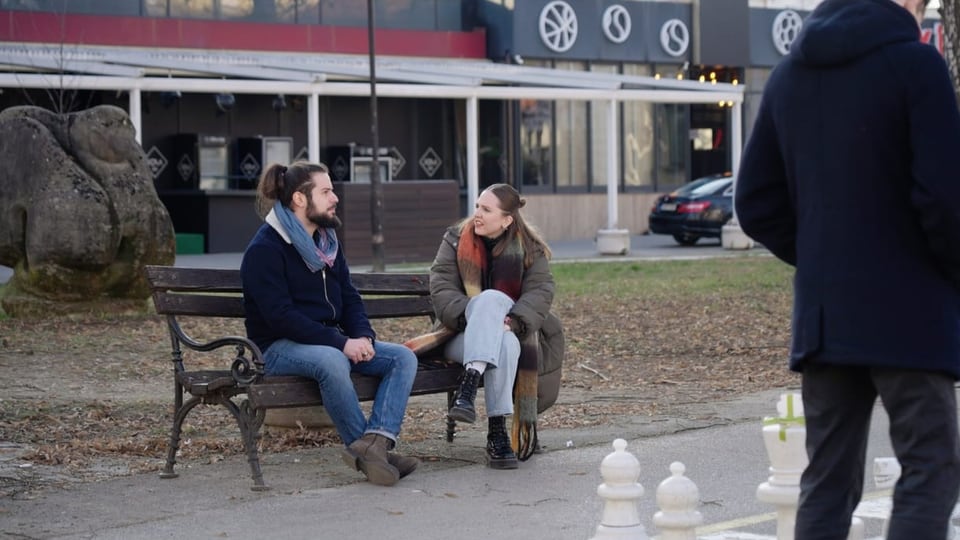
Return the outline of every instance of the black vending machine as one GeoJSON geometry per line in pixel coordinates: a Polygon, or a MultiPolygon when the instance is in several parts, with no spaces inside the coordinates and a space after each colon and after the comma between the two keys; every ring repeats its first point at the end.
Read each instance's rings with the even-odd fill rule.
{"type": "Polygon", "coordinates": [[[262,171],[271,164],[276,163],[288,165],[293,157],[293,137],[265,136],[255,136],[253,137],[240,137],[236,139],[233,161],[233,176],[236,181],[236,189],[255,189],[262,171]]]}
{"type": "Polygon", "coordinates": [[[192,133],[190,134],[177,134],[166,137],[156,146],[166,160],[166,165],[156,178],[156,187],[158,191],[175,190],[195,190],[228,189],[229,184],[228,159],[228,145],[225,137],[192,133]]]}
{"type": "MultiPolygon", "coordinates": [[[[336,146],[330,146],[325,149],[324,163],[329,167],[332,181],[337,182],[370,183],[373,169],[373,151],[372,147],[355,144],[336,146]]],[[[393,180],[393,162],[389,148],[380,147],[378,153],[378,163],[380,171],[380,181],[387,182],[393,180]]]]}

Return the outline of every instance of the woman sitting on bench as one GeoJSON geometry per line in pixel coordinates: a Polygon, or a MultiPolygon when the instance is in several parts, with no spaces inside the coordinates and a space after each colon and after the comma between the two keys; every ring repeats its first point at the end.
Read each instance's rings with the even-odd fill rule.
{"type": "Polygon", "coordinates": [[[481,376],[484,383],[488,431],[486,448],[489,467],[496,469],[517,469],[519,460],[527,460],[536,448],[536,430],[539,353],[538,335],[551,306],[554,294],[554,282],[549,267],[550,249],[535,229],[527,225],[519,211],[526,203],[514,188],[506,184],[495,184],[484,190],[478,198],[474,214],[446,231],[430,271],[430,290],[438,320],[443,326],[441,333],[453,337],[446,345],[446,357],[464,363],[465,371],[455,401],[448,414],[452,420],[471,423],[477,418],[474,403],[481,376]],[[513,445],[507,431],[505,417],[515,413],[513,420],[513,445]]]}

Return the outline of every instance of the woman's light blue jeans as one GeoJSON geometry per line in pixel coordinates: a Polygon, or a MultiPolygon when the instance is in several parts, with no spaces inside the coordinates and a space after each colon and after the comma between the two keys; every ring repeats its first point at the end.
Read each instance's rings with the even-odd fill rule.
{"type": "Polygon", "coordinates": [[[464,332],[454,337],[446,346],[445,353],[447,358],[463,363],[474,361],[482,361],[488,364],[483,374],[485,403],[488,417],[513,414],[513,389],[520,352],[520,344],[516,334],[504,328],[504,320],[515,302],[510,297],[496,289],[487,289],[469,300],[465,313],[467,324],[464,332]]]}
{"type": "Polygon", "coordinates": [[[415,355],[408,347],[398,344],[379,341],[375,342],[375,354],[372,360],[354,364],[338,348],[321,345],[308,345],[282,339],[273,343],[264,354],[267,375],[297,375],[315,379],[319,384],[324,406],[344,444],[348,446],[366,433],[373,433],[385,436],[396,442],[405,413],[408,400],[417,370],[417,360],[415,355]],[[351,372],[380,377],[381,381],[377,390],[369,420],[365,418],[350,376],[351,372]]]}

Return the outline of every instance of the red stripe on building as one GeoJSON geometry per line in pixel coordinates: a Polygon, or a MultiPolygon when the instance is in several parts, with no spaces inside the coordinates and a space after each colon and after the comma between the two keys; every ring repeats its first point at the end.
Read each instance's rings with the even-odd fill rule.
{"type": "MultiPolygon", "coordinates": [[[[241,50],[355,54],[366,54],[368,45],[366,28],[286,24],[265,24],[195,19],[181,19],[60,14],[20,11],[0,11],[0,41],[17,42],[142,47],[158,47],[227,50],[241,50]]],[[[454,58],[486,58],[485,32],[481,29],[469,32],[423,31],[388,29],[379,29],[375,31],[376,54],[454,58]]]]}

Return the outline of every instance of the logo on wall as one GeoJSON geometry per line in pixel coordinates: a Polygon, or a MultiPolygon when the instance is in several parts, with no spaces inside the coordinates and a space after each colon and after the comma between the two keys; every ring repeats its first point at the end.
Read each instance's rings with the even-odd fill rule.
{"type": "Polygon", "coordinates": [[[257,160],[252,154],[248,153],[243,158],[240,163],[240,171],[243,177],[248,180],[252,180],[256,179],[260,171],[261,167],[260,163],[257,160]]]}
{"type": "Polygon", "coordinates": [[[561,53],[570,49],[577,39],[578,29],[577,16],[573,9],[566,1],[556,0],[547,4],[540,13],[539,22],[539,30],[541,39],[546,46],[555,52],[561,53]]]}
{"type": "Polygon", "coordinates": [[[775,18],[772,24],[772,37],[775,49],[782,55],[789,54],[792,43],[797,37],[803,25],[803,21],[800,15],[796,12],[792,10],[783,10],[775,18]]]}
{"type": "Polygon", "coordinates": [[[406,163],[406,159],[395,146],[390,148],[388,154],[391,158],[391,177],[396,179],[406,163]]]}
{"type": "Polygon", "coordinates": [[[428,147],[419,160],[420,166],[427,175],[432,178],[442,165],[442,160],[438,154],[430,147],[428,147]]]}
{"type": "Polygon", "coordinates": [[[687,52],[690,41],[690,34],[689,30],[684,22],[678,19],[670,19],[663,24],[660,33],[660,42],[664,51],[671,56],[676,57],[682,56],[687,52]]]}
{"type": "Polygon", "coordinates": [[[157,179],[168,164],[168,161],[159,149],[155,145],[146,153],[147,165],[154,179],[157,179]]]}
{"type": "Polygon", "coordinates": [[[602,23],[603,32],[609,41],[619,44],[623,43],[628,39],[631,32],[632,22],[629,12],[622,5],[614,4],[606,9],[603,14],[602,23]]]}
{"type": "Polygon", "coordinates": [[[294,157],[292,162],[299,161],[309,161],[309,152],[307,147],[304,145],[294,157]]]}
{"type": "Polygon", "coordinates": [[[349,173],[349,167],[345,159],[341,156],[337,156],[337,157],[331,167],[331,171],[333,172],[334,178],[337,181],[344,181],[349,173]]]}
{"type": "Polygon", "coordinates": [[[178,162],[177,169],[181,177],[184,182],[188,182],[192,176],[195,169],[195,165],[194,164],[188,155],[184,154],[178,162]]]}

